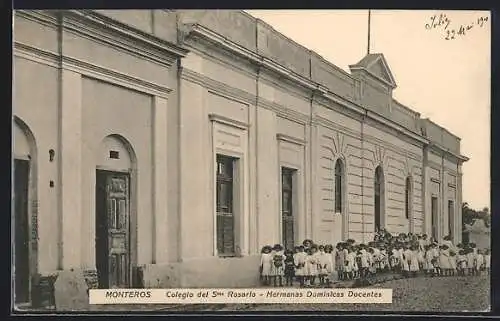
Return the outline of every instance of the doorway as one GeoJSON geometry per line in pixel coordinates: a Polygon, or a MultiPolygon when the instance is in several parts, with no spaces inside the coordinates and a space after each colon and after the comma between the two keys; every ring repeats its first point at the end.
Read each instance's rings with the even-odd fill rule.
{"type": "Polygon", "coordinates": [[[296,170],[287,168],[282,168],[282,234],[283,244],[284,248],[289,250],[293,250],[295,243],[294,227],[295,223],[294,216],[294,185],[293,183],[296,170]]]}
{"type": "Polygon", "coordinates": [[[130,250],[130,194],[129,187],[130,177],[128,173],[100,170],[96,170],[96,264],[99,288],[126,288],[130,286],[131,275],[130,250]]]}
{"type": "Polygon", "coordinates": [[[436,241],[438,238],[438,198],[432,195],[431,200],[431,222],[432,236],[436,241]]]}
{"type": "Polygon", "coordinates": [[[382,215],[384,215],[384,201],[385,197],[384,192],[384,181],[383,172],[381,166],[378,166],[375,171],[374,188],[374,193],[375,219],[374,217],[375,232],[380,231],[384,224],[383,220],[382,215]]]}
{"type": "Polygon", "coordinates": [[[454,203],[452,200],[448,200],[448,236],[450,236],[453,242],[454,238],[454,203]]]}
{"type": "Polygon", "coordinates": [[[30,301],[30,255],[29,251],[30,241],[28,206],[28,192],[30,164],[28,160],[14,159],[14,207],[15,211],[14,224],[14,240],[15,244],[14,249],[14,259],[15,299],[15,303],[25,303],[30,301]]]}

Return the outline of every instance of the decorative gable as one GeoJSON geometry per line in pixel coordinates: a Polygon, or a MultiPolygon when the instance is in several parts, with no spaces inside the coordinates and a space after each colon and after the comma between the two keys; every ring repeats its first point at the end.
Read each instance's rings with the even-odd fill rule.
{"type": "Polygon", "coordinates": [[[384,54],[377,53],[375,54],[369,54],[367,55],[357,63],[349,66],[352,73],[355,74],[361,72],[365,72],[380,81],[384,84],[392,89],[397,87],[393,76],[383,55],[384,54]]]}

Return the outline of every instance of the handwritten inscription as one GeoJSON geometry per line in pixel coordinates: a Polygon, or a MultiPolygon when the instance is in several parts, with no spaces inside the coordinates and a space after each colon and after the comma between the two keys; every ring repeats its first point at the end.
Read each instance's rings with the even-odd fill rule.
{"type": "Polygon", "coordinates": [[[443,38],[446,40],[452,40],[467,35],[472,29],[477,28],[475,29],[484,27],[489,20],[488,16],[482,16],[472,20],[470,23],[462,24],[457,26],[453,26],[451,18],[445,14],[441,13],[440,15],[435,14],[429,18],[428,22],[424,25],[426,30],[436,30],[434,29],[442,30],[444,33],[443,38]]]}

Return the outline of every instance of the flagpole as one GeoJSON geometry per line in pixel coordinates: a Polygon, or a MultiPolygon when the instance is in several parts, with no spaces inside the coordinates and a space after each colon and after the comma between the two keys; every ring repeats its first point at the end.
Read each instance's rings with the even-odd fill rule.
{"type": "Polygon", "coordinates": [[[371,10],[368,10],[368,31],[367,48],[367,54],[370,54],[370,39],[371,29],[370,31],[371,25],[371,10]]]}

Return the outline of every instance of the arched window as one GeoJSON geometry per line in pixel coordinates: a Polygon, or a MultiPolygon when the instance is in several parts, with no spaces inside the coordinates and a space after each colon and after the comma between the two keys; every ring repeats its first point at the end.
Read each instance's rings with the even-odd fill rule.
{"type": "Polygon", "coordinates": [[[405,195],[405,215],[406,219],[410,219],[411,209],[411,178],[409,177],[406,178],[405,195]]]}
{"type": "Polygon", "coordinates": [[[382,167],[378,166],[375,171],[374,187],[375,201],[375,227],[375,231],[379,231],[383,225],[382,220],[384,201],[384,193],[383,180],[384,180],[382,167]]]}
{"type": "Polygon", "coordinates": [[[342,189],[343,181],[343,171],[344,173],[342,161],[339,158],[336,162],[335,167],[335,213],[342,213],[343,203],[342,195],[343,191],[342,189]]]}

